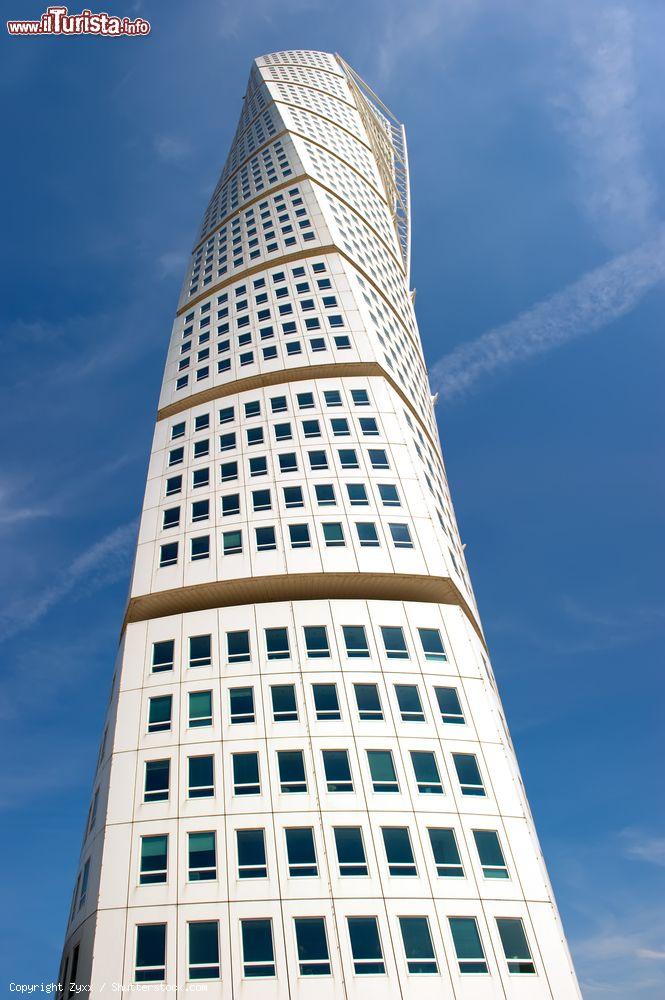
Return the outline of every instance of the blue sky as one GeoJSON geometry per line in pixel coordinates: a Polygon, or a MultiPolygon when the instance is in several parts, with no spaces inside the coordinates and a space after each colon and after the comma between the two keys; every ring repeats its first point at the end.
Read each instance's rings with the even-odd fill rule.
{"type": "MultiPolygon", "coordinates": [[[[665,994],[665,845],[662,785],[663,507],[663,307],[665,303],[663,6],[653,2],[428,0],[279,0],[113,3],[106,11],[148,17],[154,28],[149,38],[114,40],[81,38],[3,39],[0,80],[4,109],[2,311],[3,462],[0,472],[0,656],[2,906],[0,917],[0,978],[38,982],[55,976],[125,596],[162,368],[179,286],[197,226],[232,139],[252,56],[288,47],[339,50],[407,124],[412,178],[413,270],[420,327],[433,380],[441,391],[438,413],[458,519],[515,743],[585,997],[660,998],[665,994]]],[[[7,1],[7,17],[38,17],[43,7],[27,0],[7,1]]]]}

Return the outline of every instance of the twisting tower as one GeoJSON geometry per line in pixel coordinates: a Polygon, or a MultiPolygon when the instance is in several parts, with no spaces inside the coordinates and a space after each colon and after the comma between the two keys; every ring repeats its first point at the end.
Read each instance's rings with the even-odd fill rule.
{"type": "Polygon", "coordinates": [[[59,975],[69,994],[82,984],[96,997],[116,983],[203,992],[215,998],[358,998],[369,979],[375,998],[577,998],[579,992],[492,673],[448,490],[410,287],[409,165],[403,128],[340,56],[291,50],[258,58],[253,65],[236,136],[199,232],[174,322],[161,393],[130,593],[59,975]]]}

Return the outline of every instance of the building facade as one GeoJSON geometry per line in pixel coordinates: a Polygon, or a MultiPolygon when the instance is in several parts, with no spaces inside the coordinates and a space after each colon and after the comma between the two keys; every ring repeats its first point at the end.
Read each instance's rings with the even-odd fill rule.
{"type": "Polygon", "coordinates": [[[197,237],[174,323],[163,381],[130,591],[60,969],[66,995],[85,985],[95,997],[115,984],[204,993],[213,998],[359,998],[369,984],[376,1000],[399,998],[576,998],[580,995],[489,662],[447,484],[409,280],[409,177],[404,129],[341,57],[293,50],[258,58],[252,68],[235,139],[197,237]]]}

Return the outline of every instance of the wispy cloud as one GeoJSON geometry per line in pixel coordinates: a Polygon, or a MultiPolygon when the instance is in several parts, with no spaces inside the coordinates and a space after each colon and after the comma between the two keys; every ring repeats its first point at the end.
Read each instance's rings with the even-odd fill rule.
{"type": "Polygon", "coordinates": [[[559,126],[574,151],[577,193],[581,206],[601,237],[617,248],[647,238],[656,221],[655,206],[657,194],[645,154],[636,62],[636,14],[624,3],[574,3],[567,5],[571,46],[567,49],[561,87],[553,101],[559,126]]]}
{"type": "Polygon", "coordinates": [[[628,828],[620,833],[620,839],[623,845],[625,854],[628,858],[644,862],[659,867],[665,867],[665,837],[655,837],[643,830],[635,828],[628,828]]]}
{"type": "Polygon", "coordinates": [[[402,61],[417,50],[419,59],[423,57],[423,52],[433,46],[439,47],[444,31],[448,39],[464,28],[479,8],[479,0],[413,0],[409,3],[393,2],[381,0],[376,22],[382,26],[374,47],[378,79],[385,83],[392,77],[402,61]]]}
{"type": "Polygon", "coordinates": [[[239,3],[235,0],[221,0],[218,24],[221,37],[227,40],[237,40],[248,31],[256,31],[259,23],[271,24],[277,19],[283,22],[289,16],[302,14],[319,8],[323,5],[322,0],[266,0],[247,0],[243,3],[239,3]]]}
{"type": "Polygon", "coordinates": [[[632,310],[647,293],[665,280],[665,228],[661,227],[657,236],[631,251],[618,256],[585,275],[577,281],[518,315],[514,320],[490,330],[475,340],[461,345],[437,361],[430,370],[430,379],[433,390],[439,392],[448,400],[465,395],[482,379],[513,367],[576,338],[600,330],[632,310]]]}
{"type": "Polygon", "coordinates": [[[128,574],[128,563],[135,542],[136,522],[132,521],[115,529],[80,554],[42,590],[30,595],[21,597],[5,606],[0,614],[0,641],[6,640],[24,631],[39,621],[56,605],[76,589],[85,587],[86,596],[103,587],[121,579],[128,574]]]}
{"type": "Polygon", "coordinates": [[[190,141],[184,137],[172,135],[160,135],[155,138],[154,143],[155,149],[159,158],[166,162],[175,163],[181,163],[190,157],[192,153],[192,146],[190,141]]]}
{"type": "Polygon", "coordinates": [[[647,998],[661,997],[665,988],[665,967],[661,964],[665,958],[665,909],[656,906],[624,910],[619,916],[606,911],[600,904],[596,925],[590,934],[571,943],[584,996],[647,998]]]}

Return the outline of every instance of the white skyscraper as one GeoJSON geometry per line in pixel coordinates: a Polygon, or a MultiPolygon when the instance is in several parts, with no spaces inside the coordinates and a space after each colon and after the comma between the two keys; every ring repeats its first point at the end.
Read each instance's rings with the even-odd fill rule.
{"type": "Polygon", "coordinates": [[[297,50],[260,57],[252,68],[236,136],[196,241],[173,327],[156,422],[134,570],[62,959],[65,996],[88,984],[94,997],[134,983],[227,999],[360,998],[369,987],[375,999],[578,998],[580,994],[492,674],[446,480],[409,281],[409,178],[404,130],[350,67],[337,55],[297,50]]]}

